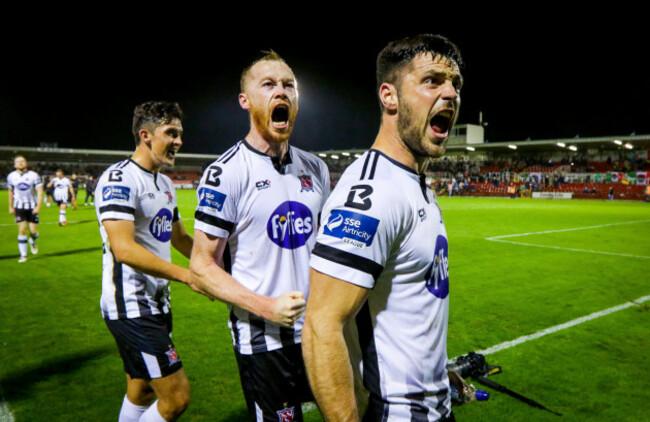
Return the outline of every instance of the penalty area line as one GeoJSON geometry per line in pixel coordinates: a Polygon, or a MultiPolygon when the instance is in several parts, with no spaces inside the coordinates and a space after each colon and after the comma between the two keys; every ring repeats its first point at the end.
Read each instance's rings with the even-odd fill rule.
{"type": "Polygon", "coordinates": [[[478,351],[476,353],[487,355],[495,353],[544,336],[566,329],[570,328],[583,323],[633,306],[637,306],[644,302],[650,301],[650,296],[644,296],[635,300],[584,316],[562,324],[545,329],[532,334],[523,336],[511,341],[507,341],[496,345],[484,350],[478,351]]]}

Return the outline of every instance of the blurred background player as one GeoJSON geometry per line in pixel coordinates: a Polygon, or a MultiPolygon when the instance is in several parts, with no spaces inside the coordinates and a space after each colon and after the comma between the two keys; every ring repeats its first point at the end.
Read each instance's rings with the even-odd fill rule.
{"type": "MultiPolygon", "coordinates": [[[[389,43],[377,57],[377,83],[381,112],[381,125],[373,146],[345,170],[323,211],[323,222],[312,255],[311,292],[307,307],[303,337],[303,348],[310,384],[326,421],[358,421],[361,413],[355,395],[353,372],[358,371],[368,392],[364,421],[416,421],[453,420],[450,401],[450,380],[447,369],[447,331],[449,296],[448,243],[441,211],[430,188],[425,183],[425,171],[431,159],[439,157],[445,153],[448,136],[458,116],[462,78],[460,73],[461,57],[456,46],[442,36],[420,35],[389,43]],[[352,322],[356,323],[356,338],[348,337],[349,349],[343,330],[352,329],[352,322]]],[[[454,373],[453,380],[462,398],[470,387],[454,373]]],[[[359,395],[360,404],[367,398],[359,395]]]]}
{"type": "Polygon", "coordinates": [[[71,201],[74,210],[77,210],[76,197],[72,185],[69,179],[63,175],[63,171],[59,168],[55,173],[55,177],[48,183],[48,187],[54,187],[53,196],[54,202],[58,205],[60,210],[59,215],[59,226],[67,226],[66,210],[68,202],[71,201]]]}
{"type": "Polygon", "coordinates": [[[96,208],[104,249],[101,306],[103,317],[118,346],[126,374],[127,390],[119,416],[119,422],[175,421],[189,405],[190,386],[181,361],[171,340],[172,318],[169,295],[169,281],[176,280],[187,284],[190,270],[171,263],[171,245],[186,257],[190,257],[193,240],[186,232],[178,211],[174,186],[171,180],[159,171],[162,166],[173,166],[175,157],[182,144],[182,111],[177,103],[148,102],[135,107],[132,130],[137,148],[131,158],[112,165],[98,178],[96,208]]]}
{"type": "Polygon", "coordinates": [[[309,288],[309,256],[314,243],[322,206],[329,193],[329,172],[324,162],[314,155],[288,145],[298,109],[298,85],[292,70],[279,55],[271,51],[242,71],[239,105],[250,113],[250,128],[246,137],[224,153],[205,170],[197,191],[198,205],[195,215],[195,240],[190,267],[193,281],[212,296],[228,303],[234,348],[250,419],[254,421],[302,421],[301,403],[313,400],[304,369],[300,344],[305,302],[309,288]]]}
{"type": "Polygon", "coordinates": [[[97,180],[92,176],[88,176],[88,177],[85,182],[85,186],[86,196],[84,202],[84,206],[90,205],[94,205],[95,197],[94,192],[97,184],[97,180]]]}
{"type": "Polygon", "coordinates": [[[15,170],[8,175],[7,179],[8,191],[9,213],[15,215],[15,220],[18,225],[18,245],[20,254],[19,263],[27,261],[27,247],[28,241],[32,254],[38,254],[38,248],[36,242],[38,238],[38,227],[39,219],[38,215],[43,201],[43,188],[40,176],[36,172],[27,169],[27,162],[24,156],[19,155],[14,158],[14,166],[15,170]]]}

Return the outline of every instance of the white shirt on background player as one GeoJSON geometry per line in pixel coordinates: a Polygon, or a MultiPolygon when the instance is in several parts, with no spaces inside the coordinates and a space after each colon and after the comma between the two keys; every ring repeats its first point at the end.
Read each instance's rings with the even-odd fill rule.
{"type": "Polygon", "coordinates": [[[15,209],[32,209],[36,207],[37,199],[35,189],[38,186],[43,185],[40,177],[36,172],[29,170],[21,173],[16,170],[10,173],[7,177],[7,186],[13,189],[14,200],[13,205],[15,209]]]}

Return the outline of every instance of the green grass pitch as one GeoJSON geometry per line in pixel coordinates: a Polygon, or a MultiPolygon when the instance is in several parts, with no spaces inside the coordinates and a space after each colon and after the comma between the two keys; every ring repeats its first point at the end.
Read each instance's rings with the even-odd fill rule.
{"type": "MultiPolygon", "coordinates": [[[[650,204],[638,202],[445,197],[439,199],[449,237],[450,287],[449,357],[454,357],[472,350],[481,350],[650,295],[650,204]]],[[[68,227],[58,227],[56,208],[42,208],[38,255],[19,265],[14,218],[5,212],[0,217],[0,395],[3,401],[0,416],[8,409],[16,421],[116,421],[125,390],[125,382],[118,351],[101,317],[98,305],[101,287],[101,244],[94,208],[81,206],[78,211],[68,210],[68,227]]],[[[486,356],[488,363],[502,366],[503,373],[490,378],[564,415],[560,417],[529,406],[506,395],[489,389],[491,400],[454,408],[458,421],[524,421],[648,420],[650,385],[650,302],[645,302],[486,356]]],[[[192,403],[181,421],[244,421],[246,413],[227,325],[227,306],[198,295],[176,282],[172,286],[174,340],[192,385],[192,403]]],[[[196,201],[193,191],[179,191],[179,207],[189,232],[193,231],[192,218],[196,201]]],[[[317,409],[307,413],[307,420],[321,421],[317,409]]],[[[184,266],[189,262],[174,251],[173,260],[184,266]]],[[[0,202],[6,205],[7,192],[0,192],[0,202]]]]}

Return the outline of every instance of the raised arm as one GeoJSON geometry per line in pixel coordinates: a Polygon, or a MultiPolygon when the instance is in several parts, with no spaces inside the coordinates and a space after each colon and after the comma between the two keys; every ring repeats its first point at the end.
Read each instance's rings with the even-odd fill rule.
{"type": "Polygon", "coordinates": [[[343,331],[345,326],[356,314],[366,300],[368,289],[337,279],[312,269],[310,279],[310,293],[302,335],[302,346],[304,359],[310,384],[321,411],[326,421],[360,421],[355,396],[353,372],[343,331]]]}
{"type": "Polygon", "coordinates": [[[195,230],[194,243],[190,263],[191,276],[190,281],[192,288],[218,300],[238,306],[279,325],[286,326],[292,326],[299,317],[304,313],[305,303],[302,292],[296,291],[287,292],[275,298],[260,295],[248,289],[233,278],[220,266],[227,241],[227,239],[209,235],[199,230],[195,230]]]}

